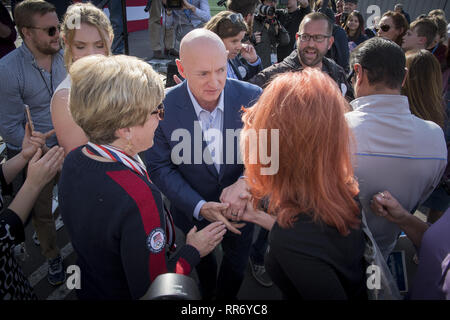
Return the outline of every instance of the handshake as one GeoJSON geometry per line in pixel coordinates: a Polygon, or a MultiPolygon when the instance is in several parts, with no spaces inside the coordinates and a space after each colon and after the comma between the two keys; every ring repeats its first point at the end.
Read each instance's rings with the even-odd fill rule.
{"type": "Polygon", "coordinates": [[[200,215],[207,220],[211,222],[222,221],[228,230],[236,234],[242,234],[238,229],[246,225],[240,221],[255,222],[258,215],[264,213],[253,208],[253,204],[251,202],[251,196],[245,179],[238,179],[234,184],[224,189],[220,197],[220,202],[206,202],[202,207],[200,211],[200,215]]]}

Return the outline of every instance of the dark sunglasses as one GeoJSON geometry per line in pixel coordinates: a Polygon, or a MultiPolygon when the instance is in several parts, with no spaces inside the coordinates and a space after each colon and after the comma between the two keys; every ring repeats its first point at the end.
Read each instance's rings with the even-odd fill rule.
{"type": "Polygon", "coordinates": [[[160,120],[164,120],[165,111],[164,110],[164,106],[162,102],[160,105],[158,105],[157,109],[149,114],[152,115],[157,114],[159,119],[160,120]]]}
{"type": "Polygon", "coordinates": [[[228,19],[234,24],[239,23],[244,23],[244,21],[243,17],[241,13],[234,13],[229,16],[228,15],[228,19]]]}
{"type": "Polygon", "coordinates": [[[60,31],[60,25],[56,26],[55,26],[44,28],[40,27],[28,26],[27,28],[43,30],[43,31],[47,32],[48,36],[53,37],[55,35],[57,31],[60,31]]]}
{"type": "Polygon", "coordinates": [[[388,32],[390,29],[391,28],[390,25],[380,25],[380,26],[375,28],[375,29],[377,33],[380,29],[384,32],[388,32]]]}

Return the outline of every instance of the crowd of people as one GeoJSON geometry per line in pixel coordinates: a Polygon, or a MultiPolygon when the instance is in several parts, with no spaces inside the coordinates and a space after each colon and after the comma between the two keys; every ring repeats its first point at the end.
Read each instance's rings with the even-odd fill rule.
{"type": "Polygon", "coordinates": [[[24,227],[31,218],[40,243],[42,255],[48,260],[48,282],[58,286],[66,280],[64,262],[56,242],[56,232],[52,210],[52,190],[58,185],[59,210],[73,246],[81,272],[81,289],[76,290],[79,299],[140,299],[159,275],[170,272],[190,276],[195,269],[202,300],[236,300],[249,262],[253,276],[263,287],[278,286],[284,299],[365,300],[373,297],[367,285],[368,244],[381,260],[387,261],[403,231],[417,249],[418,267],[406,299],[450,299],[450,171],[448,164],[450,97],[448,91],[450,76],[446,14],[439,8],[412,20],[401,3],[380,16],[374,27],[367,27],[356,0],[287,1],[286,8],[278,9],[276,0],[227,0],[226,9],[212,17],[207,0],[183,0],[177,8],[165,0],[151,1],[149,26],[153,57],[175,56],[179,76],[174,76],[175,86],[166,90],[159,74],[145,61],[121,54],[120,29],[113,14],[108,18],[95,2],[68,4],[62,16],[54,5],[44,0],[26,0],[13,4],[13,18],[0,1],[0,134],[6,145],[7,161],[2,164],[0,175],[2,195],[9,195],[10,203],[0,196],[0,298],[7,300],[38,299],[14,255],[14,247],[24,241],[24,227]],[[413,215],[419,207],[427,216],[426,222],[413,215]],[[176,228],[187,236],[181,243],[176,238],[176,228]],[[24,42],[15,49],[17,33],[24,42]],[[217,245],[224,256],[217,260],[217,245]]]}

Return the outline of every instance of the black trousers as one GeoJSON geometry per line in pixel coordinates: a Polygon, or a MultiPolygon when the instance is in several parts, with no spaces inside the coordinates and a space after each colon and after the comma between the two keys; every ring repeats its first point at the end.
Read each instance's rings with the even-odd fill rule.
{"type": "MultiPolygon", "coordinates": [[[[221,244],[223,255],[219,270],[218,269],[217,258],[214,251],[208,255],[202,258],[196,269],[200,283],[200,289],[203,300],[237,300],[237,296],[244,278],[248,262],[253,235],[254,224],[248,223],[240,230],[242,235],[237,235],[229,231],[227,231],[221,244]]],[[[209,223],[202,221],[197,226],[199,230],[209,223]]]]}

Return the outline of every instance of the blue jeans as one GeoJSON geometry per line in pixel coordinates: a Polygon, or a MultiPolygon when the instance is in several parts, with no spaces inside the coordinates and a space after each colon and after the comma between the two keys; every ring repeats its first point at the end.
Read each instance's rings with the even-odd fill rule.
{"type": "MultiPolygon", "coordinates": [[[[111,49],[113,54],[123,54],[124,49],[123,30],[123,26],[122,7],[121,0],[110,0],[107,5],[110,13],[110,21],[113,28],[114,38],[111,49]]],[[[92,4],[96,5],[96,6],[102,2],[102,0],[91,0],[92,4]]],[[[83,2],[87,2],[87,0],[83,0],[83,2]]]]}

